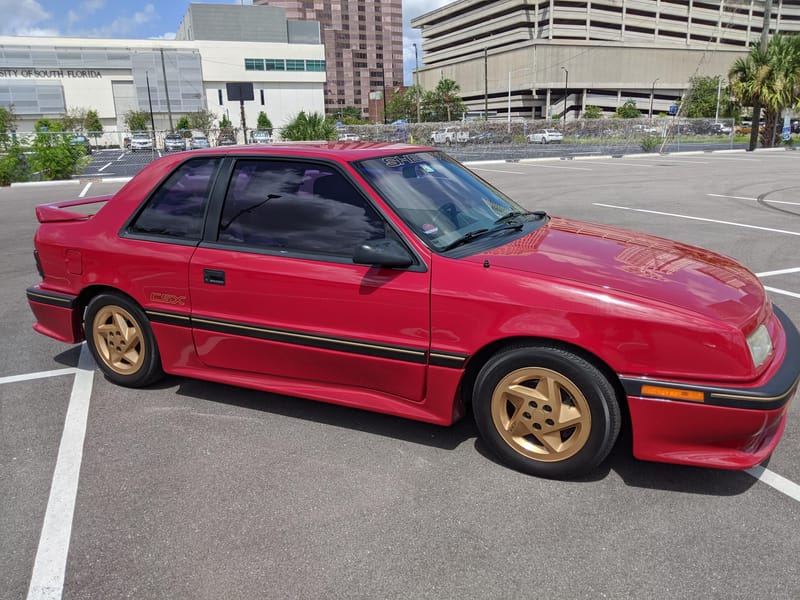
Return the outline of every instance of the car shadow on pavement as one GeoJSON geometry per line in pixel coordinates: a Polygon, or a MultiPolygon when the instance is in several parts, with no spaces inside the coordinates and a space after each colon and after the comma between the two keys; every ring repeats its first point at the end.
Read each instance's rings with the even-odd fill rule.
{"type": "MultiPolygon", "coordinates": [[[[168,375],[161,381],[145,389],[164,390],[177,387],[177,394],[196,399],[340,427],[447,450],[453,450],[472,438],[476,451],[485,458],[504,468],[509,468],[497,458],[480,438],[470,410],[455,424],[445,427],[328,403],[168,375]]],[[[745,472],[686,466],[637,460],[633,457],[630,431],[623,430],[608,458],[589,475],[571,480],[576,483],[591,483],[606,479],[612,471],[619,475],[627,486],[713,496],[733,496],[745,493],[757,483],[757,479],[745,472]]],[[[77,345],[54,357],[55,361],[69,367],[77,367],[81,346],[77,345]]]]}
{"type": "Polygon", "coordinates": [[[728,470],[680,465],[639,460],[633,457],[630,432],[625,432],[621,436],[605,463],[605,468],[612,470],[620,476],[627,486],[658,490],[713,496],[733,496],[745,493],[758,482],[755,478],[743,471],[728,470]]]}
{"type": "MultiPolygon", "coordinates": [[[[588,475],[568,480],[574,483],[589,483],[601,481],[607,478],[613,470],[627,486],[664,491],[670,491],[712,496],[733,496],[743,494],[756,484],[757,480],[745,472],[685,466],[639,460],[633,457],[631,440],[628,432],[623,431],[608,458],[588,475]]],[[[475,449],[485,458],[501,466],[505,466],[491,451],[480,438],[476,436],[475,449]]]]}

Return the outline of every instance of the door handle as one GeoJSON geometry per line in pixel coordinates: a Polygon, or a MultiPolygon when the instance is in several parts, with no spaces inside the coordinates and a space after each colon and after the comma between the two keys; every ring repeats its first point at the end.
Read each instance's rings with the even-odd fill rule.
{"type": "Polygon", "coordinates": [[[203,277],[204,283],[219,285],[225,285],[225,272],[221,270],[209,269],[204,269],[203,273],[203,277]]]}

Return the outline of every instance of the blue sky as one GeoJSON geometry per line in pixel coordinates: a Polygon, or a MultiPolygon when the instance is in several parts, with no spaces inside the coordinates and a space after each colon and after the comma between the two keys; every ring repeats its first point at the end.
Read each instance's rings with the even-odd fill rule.
{"type": "MultiPolygon", "coordinates": [[[[91,0],[75,1],[53,0],[0,0],[0,14],[4,15],[0,23],[0,35],[15,35],[126,38],[155,38],[172,39],[190,1],[163,0],[151,2],[139,0],[91,0]]],[[[403,0],[405,83],[411,84],[411,71],[414,65],[414,55],[413,42],[417,42],[420,49],[420,65],[423,61],[418,30],[411,29],[409,25],[410,19],[448,3],[453,0],[403,0]]],[[[241,0],[218,0],[218,3],[239,4],[241,0]]]]}

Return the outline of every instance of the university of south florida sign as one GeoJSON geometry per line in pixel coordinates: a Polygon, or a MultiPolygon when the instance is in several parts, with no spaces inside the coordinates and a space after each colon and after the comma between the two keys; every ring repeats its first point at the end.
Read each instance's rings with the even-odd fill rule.
{"type": "Polygon", "coordinates": [[[101,78],[102,74],[99,70],[81,69],[40,69],[28,68],[22,69],[0,68],[0,78],[23,78],[28,79],[37,78],[54,79],[75,78],[79,79],[94,78],[101,78]]]}

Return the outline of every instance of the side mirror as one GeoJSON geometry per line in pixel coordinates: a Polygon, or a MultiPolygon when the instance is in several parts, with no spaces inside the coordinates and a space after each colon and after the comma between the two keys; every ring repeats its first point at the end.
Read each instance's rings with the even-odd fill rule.
{"type": "Polygon", "coordinates": [[[354,251],[353,260],[354,264],[360,264],[383,268],[403,268],[408,267],[414,264],[414,259],[407,249],[398,242],[391,239],[376,239],[374,240],[369,240],[357,246],[354,251]]]}

